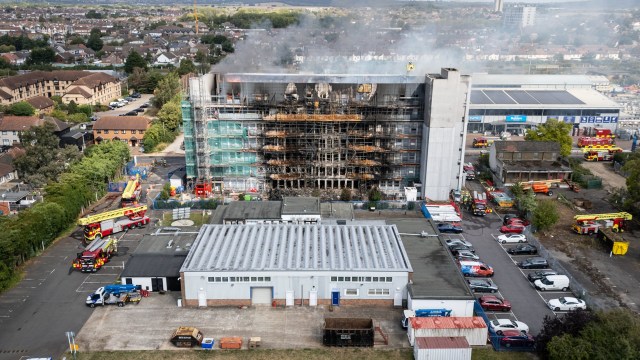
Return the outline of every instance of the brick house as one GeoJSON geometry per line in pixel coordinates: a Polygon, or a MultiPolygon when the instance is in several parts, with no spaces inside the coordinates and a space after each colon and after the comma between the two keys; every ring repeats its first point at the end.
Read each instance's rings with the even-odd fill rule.
{"type": "Polygon", "coordinates": [[[150,126],[150,119],[143,116],[106,116],[97,120],[93,126],[93,136],[96,143],[104,141],[122,141],[127,143],[131,146],[135,147],[140,145],[146,131],[150,126]]]}
{"type": "Polygon", "coordinates": [[[49,98],[44,96],[36,96],[26,100],[26,102],[33,106],[36,110],[36,114],[42,113],[47,114],[51,113],[55,107],[55,102],[49,98]]]}

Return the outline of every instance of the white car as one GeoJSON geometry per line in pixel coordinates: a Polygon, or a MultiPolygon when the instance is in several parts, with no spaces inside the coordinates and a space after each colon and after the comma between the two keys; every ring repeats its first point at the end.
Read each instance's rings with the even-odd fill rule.
{"type": "Polygon", "coordinates": [[[527,241],[526,236],[522,234],[506,234],[498,236],[498,242],[503,243],[501,244],[512,243],[523,243],[527,241]]]}
{"type": "Polygon", "coordinates": [[[473,246],[470,242],[463,239],[457,238],[450,238],[446,240],[445,241],[445,242],[449,247],[457,245],[462,245],[470,247],[474,247],[473,246]]]}
{"type": "Polygon", "coordinates": [[[554,311],[570,311],[575,310],[579,308],[585,310],[586,308],[586,303],[582,300],[572,297],[561,297],[561,298],[549,300],[547,304],[550,309],[554,311]]]}
{"type": "Polygon", "coordinates": [[[516,330],[525,333],[529,333],[529,327],[524,323],[519,321],[515,321],[510,319],[498,319],[490,321],[490,325],[495,332],[499,335],[504,331],[509,330],[516,330]]]}

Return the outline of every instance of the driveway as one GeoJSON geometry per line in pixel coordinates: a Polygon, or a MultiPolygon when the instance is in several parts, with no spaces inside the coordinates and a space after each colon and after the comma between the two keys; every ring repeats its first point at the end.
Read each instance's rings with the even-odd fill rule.
{"type": "Polygon", "coordinates": [[[626,178],[614,172],[612,166],[610,162],[586,162],[586,161],[581,164],[586,168],[589,169],[593,174],[602,178],[603,185],[611,189],[614,188],[626,188],[626,178]]]}

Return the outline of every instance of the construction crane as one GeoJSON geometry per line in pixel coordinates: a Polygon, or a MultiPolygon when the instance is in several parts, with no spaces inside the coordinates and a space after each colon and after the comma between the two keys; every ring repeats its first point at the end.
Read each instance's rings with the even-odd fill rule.
{"type": "Polygon", "coordinates": [[[147,205],[141,205],[143,206],[128,207],[105,212],[96,215],[92,215],[82,218],[78,220],[78,225],[85,226],[94,223],[100,222],[106,220],[113,219],[125,216],[130,217],[143,216],[147,209],[147,205]]]}
{"type": "Polygon", "coordinates": [[[194,0],[194,10],[195,28],[195,32],[197,36],[199,33],[198,24],[197,7],[197,0],[194,0]]]}

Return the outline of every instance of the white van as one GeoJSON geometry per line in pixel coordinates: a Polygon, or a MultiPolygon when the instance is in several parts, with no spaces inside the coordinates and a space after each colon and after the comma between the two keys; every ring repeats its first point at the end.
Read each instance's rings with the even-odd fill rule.
{"type": "Polygon", "coordinates": [[[549,275],[540,279],[535,281],[534,284],[535,288],[541,291],[557,290],[566,291],[568,290],[570,281],[566,275],[549,275]]]}

